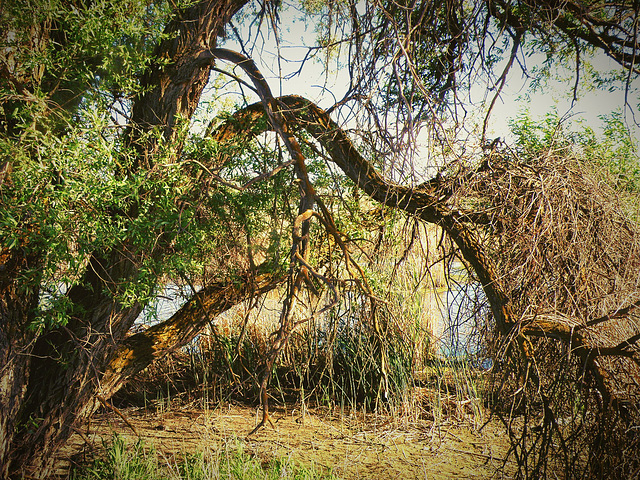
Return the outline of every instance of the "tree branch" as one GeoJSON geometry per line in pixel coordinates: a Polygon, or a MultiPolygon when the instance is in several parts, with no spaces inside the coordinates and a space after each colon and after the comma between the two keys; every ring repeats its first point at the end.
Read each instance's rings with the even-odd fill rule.
{"type": "Polygon", "coordinates": [[[185,345],[198,335],[209,321],[239,303],[272,290],[284,281],[284,276],[265,273],[254,274],[246,273],[240,278],[208,285],[193,295],[190,300],[167,320],[129,337],[119,346],[113,355],[101,380],[98,393],[107,400],[119,390],[129,377],[141,371],[157,359],[185,345]]]}

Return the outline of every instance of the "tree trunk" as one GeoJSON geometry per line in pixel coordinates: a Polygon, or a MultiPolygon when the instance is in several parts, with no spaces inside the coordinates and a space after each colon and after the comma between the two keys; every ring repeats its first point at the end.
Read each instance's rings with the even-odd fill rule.
{"type": "Polygon", "coordinates": [[[0,326],[0,397],[0,478],[7,478],[10,465],[9,461],[16,431],[21,426],[19,412],[26,394],[26,382],[28,381],[35,335],[28,329],[32,313],[37,305],[38,288],[24,288],[17,279],[20,273],[29,266],[33,267],[38,262],[35,258],[24,255],[20,249],[11,250],[7,249],[0,254],[0,326]]]}
{"type": "Polygon", "coordinates": [[[109,278],[116,280],[126,278],[135,267],[130,264],[125,269],[126,256],[114,253],[107,262],[118,267],[105,270],[95,259],[89,267],[85,278],[87,287],[72,288],[69,294],[77,307],[67,325],[54,328],[36,339],[32,349],[25,395],[17,417],[22,422],[17,427],[11,453],[11,474],[37,478],[45,478],[50,475],[56,452],[66,441],[73,432],[77,423],[83,419],[87,404],[93,400],[100,381],[100,376],[115,346],[120,343],[142,309],[138,303],[125,308],[110,296],[106,287],[100,279],[109,278]]]}
{"type": "MultiPolygon", "coordinates": [[[[2,283],[2,304],[0,334],[0,358],[3,362],[0,387],[0,429],[0,464],[3,476],[45,478],[50,475],[55,453],[65,442],[80,422],[94,410],[96,394],[100,391],[101,379],[113,355],[143,307],[140,303],[123,307],[110,292],[116,285],[135,277],[142,256],[123,244],[108,252],[95,252],[82,282],[70,290],[69,297],[75,306],[71,321],[66,325],[55,328],[34,341],[29,335],[26,325],[38,302],[37,289],[22,293],[7,272],[1,272],[9,280],[2,283]]],[[[142,94],[134,100],[132,119],[127,132],[128,142],[135,147],[138,156],[132,168],[146,168],[164,160],[158,157],[160,143],[169,144],[176,154],[182,149],[180,118],[188,122],[196,108],[209,76],[211,65],[200,65],[195,59],[200,51],[216,47],[217,36],[247,0],[203,0],[178,12],[165,29],[166,37],[158,46],[155,53],[160,61],[151,65],[142,79],[142,94]]],[[[164,243],[160,242],[152,253],[155,258],[161,258],[164,243]]],[[[135,207],[127,215],[136,215],[135,207]]],[[[7,255],[16,255],[10,250],[7,255]]]]}
{"type": "Polygon", "coordinates": [[[126,339],[116,350],[112,356],[100,383],[99,393],[103,400],[113,396],[131,376],[141,371],[156,360],[193,340],[198,333],[217,316],[236,305],[275,288],[283,282],[283,277],[270,274],[259,274],[255,276],[248,273],[237,279],[227,282],[218,282],[207,286],[192,296],[188,302],[169,319],[151,327],[126,339]]]}
{"type": "Polygon", "coordinates": [[[248,0],[204,0],[178,13],[165,30],[167,37],[156,48],[155,57],[163,62],[153,63],[144,75],[142,81],[143,85],[153,87],[143,89],[141,95],[135,99],[128,135],[130,143],[137,148],[139,153],[138,164],[151,165],[160,140],[177,152],[182,150],[182,135],[199,102],[202,92],[208,81],[212,63],[203,64],[198,61],[198,55],[203,51],[207,51],[216,47],[217,36],[223,33],[226,25],[232,17],[248,0]],[[181,118],[184,124],[178,124],[181,118]]]}

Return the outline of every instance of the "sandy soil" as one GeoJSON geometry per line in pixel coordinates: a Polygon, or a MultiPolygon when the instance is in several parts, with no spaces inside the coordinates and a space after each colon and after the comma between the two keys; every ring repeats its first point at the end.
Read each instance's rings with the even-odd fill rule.
{"type": "Polygon", "coordinates": [[[74,436],[70,450],[80,447],[90,455],[95,453],[104,440],[108,441],[116,432],[132,443],[140,437],[144,443],[167,455],[180,454],[214,448],[234,439],[241,439],[245,451],[265,461],[275,457],[290,457],[299,464],[321,466],[332,470],[337,476],[347,479],[445,479],[458,478],[471,479],[510,478],[506,475],[496,473],[508,448],[508,443],[503,430],[495,423],[486,424],[480,431],[461,424],[444,423],[438,427],[427,421],[412,422],[373,415],[341,415],[321,409],[311,410],[302,417],[299,410],[277,410],[273,416],[275,428],[265,427],[250,437],[245,438],[258,422],[257,409],[231,405],[214,410],[181,409],[153,413],[148,410],[130,409],[121,411],[129,426],[114,411],[96,415],[84,431],[74,436]]]}

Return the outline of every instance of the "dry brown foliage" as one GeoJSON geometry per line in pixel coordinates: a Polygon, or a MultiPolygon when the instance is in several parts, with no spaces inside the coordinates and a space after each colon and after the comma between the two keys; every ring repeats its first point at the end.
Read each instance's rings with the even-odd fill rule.
{"type": "Polygon", "coordinates": [[[637,198],[623,196],[610,187],[605,174],[590,164],[580,162],[567,148],[542,152],[537,158],[523,159],[511,150],[492,151],[471,175],[467,168],[449,177],[448,186],[453,193],[450,204],[475,213],[470,219],[479,250],[494,263],[495,285],[508,299],[513,318],[505,325],[497,325],[503,333],[489,341],[494,351],[495,394],[505,408],[500,413],[512,431],[512,451],[518,462],[522,478],[539,478],[561,469],[565,478],[628,478],[639,473],[640,345],[640,226],[638,222],[637,198]]]}

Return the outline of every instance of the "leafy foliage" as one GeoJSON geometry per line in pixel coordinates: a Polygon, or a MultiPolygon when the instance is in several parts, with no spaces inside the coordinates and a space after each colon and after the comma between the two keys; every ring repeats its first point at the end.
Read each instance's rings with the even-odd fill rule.
{"type": "Polygon", "coordinates": [[[619,191],[630,193],[640,193],[640,147],[637,140],[632,135],[620,112],[600,116],[603,125],[602,133],[598,134],[593,127],[583,124],[573,124],[562,120],[556,111],[549,112],[542,121],[536,121],[525,111],[510,122],[511,129],[516,138],[515,148],[522,155],[534,158],[550,152],[579,157],[582,162],[605,172],[604,179],[619,191]]]}

